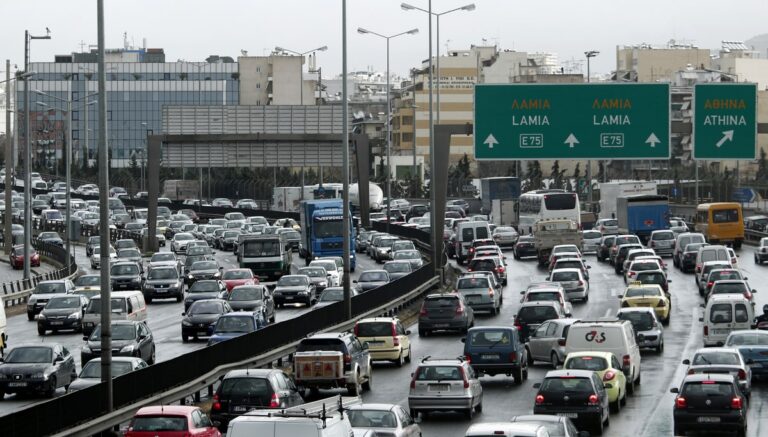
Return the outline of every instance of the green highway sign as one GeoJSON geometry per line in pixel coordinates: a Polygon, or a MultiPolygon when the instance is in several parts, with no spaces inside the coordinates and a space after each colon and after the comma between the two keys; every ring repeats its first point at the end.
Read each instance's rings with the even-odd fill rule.
{"type": "Polygon", "coordinates": [[[694,115],[692,140],[693,158],[701,160],[739,159],[753,160],[756,156],[757,128],[757,86],[753,83],[708,83],[694,85],[694,115]]]}
{"type": "Polygon", "coordinates": [[[475,156],[476,160],[580,159],[668,159],[670,155],[670,93],[668,84],[480,84],[476,85],[474,98],[475,112],[474,130],[475,156]]]}

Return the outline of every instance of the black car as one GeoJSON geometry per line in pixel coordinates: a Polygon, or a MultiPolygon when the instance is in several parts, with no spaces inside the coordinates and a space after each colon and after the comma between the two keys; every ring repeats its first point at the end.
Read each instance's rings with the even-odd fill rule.
{"type": "Polygon", "coordinates": [[[629,243],[631,244],[623,244],[618,246],[616,255],[614,259],[614,267],[615,273],[619,274],[623,272],[623,265],[626,258],[630,250],[637,249],[643,249],[644,247],[639,244],[629,243]]]}
{"type": "MultiPolygon", "coordinates": [[[[132,356],[141,358],[149,364],[154,364],[155,360],[155,345],[152,333],[144,321],[137,321],[121,320],[111,322],[112,345],[112,356],[132,356]]],[[[94,358],[100,357],[101,353],[101,325],[98,325],[89,336],[82,337],[87,343],[81,348],[81,366],[94,358]]]]}
{"type": "Polygon", "coordinates": [[[60,236],[55,232],[49,231],[51,232],[42,232],[38,235],[37,240],[39,243],[43,243],[55,245],[63,247],[64,243],[60,236]]]}
{"type": "Polygon", "coordinates": [[[221,315],[232,311],[230,305],[224,299],[202,299],[194,302],[185,313],[182,313],[183,318],[181,324],[183,342],[188,342],[191,335],[196,340],[201,336],[209,336],[212,332],[213,326],[221,315]]]}
{"type": "Polygon", "coordinates": [[[121,262],[116,262],[111,265],[110,270],[112,289],[116,291],[121,290],[141,290],[141,268],[139,264],[131,261],[123,261],[121,262]]]}
{"type": "MultiPolygon", "coordinates": [[[[189,285],[190,285],[199,280],[209,280],[213,279],[218,280],[221,275],[222,268],[215,260],[207,260],[198,260],[193,262],[186,271],[184,280],[189,285]]],[[[189,259],[188,255],[187,259],[189,259]]]]}
{"type": "Polygon", "coordinates": [[[50,203],[45,200],[34,200],[33,199],[31,208],[34,215],[39,215],[41,214],[43,210],[51,208],[50,207],[50,203]]]}
{"type": "Polygon", "coordinates": [[[597,261],[603,261],[609,258],[610,251],[614,244],[616,239],[616,235],[606,235],[601,238],[600,243],[597,248],[596,253],[596,257],[597,261]]]}
{"type": "Polygon", "coordinates": [[[421,205],[417,204],[418,205],[411,205],[411,206],[406,214],[406,222],[412,218],[417,217],[421,217],[429,211],[429,206],[425,205],[421,205]]]}
{"type": "Polygon", "coordinates": [[[117,261],[128,261],[135,262],[139,267],[142,272],[143,268],[142,257],[141,252],[136,248],[124,248],[122,249],[117,249],[117,261]]]}
{"type": "Polygon", "coordinates": [[[317,298],[316,290],[308,276],[302,275],[284,275],[278,281],[273,293],[275,304],[280,307],[287,303],[305,303],[308,307],[316,302],[317,298]]]}
{"type": "Polygon", "coordinates": [[[390,281],[394,281],[409,274],[413,271],[410,261],[406,260],[400,260],[398,261],[389,261],[384,264],[383,268],[389,275],[390,281]]]}
{"type": "Polygon", "coordinates": [[[361,273],[358,279],[353,281],[359,293],[363,293],[374,289],[384,285],[390,282],[390,278],[389,273],[385,270],[369,270],[361,273]]]}
{"type": "Polygon", "coordinates": [[[514,259],[519,260],[525,257],[532,257],[537,256],[537,252],[534,243],[534,237],[531,235],[527,235],[523,236],[520,236],[517,242],[513,247],[513,253],[514,259]]]}
{"type": "Polygon", "coordinates": [[[70,385],[77,377],[74,359],[69,350],[59,344],[36,344],[16,347],[7,352],[0,364],[0,400],[4,399],[4,394],[19,393],[42,393],[51,398],[59,387],[64,387],[66,391],[70,385]]]}
{"type": "Polygon", "coordinates": [[[82,331],[82,323],[83,313],[88,303],[88,298],[79,294],[58,294],[51,295],[45,307],[37,317],[37,326],[38,334],[43,336],[49,329],[55,333],[61,330],[67,330],[82,331]]]}
{"type": "Polygon", "coordinates": [[[685,246],[680,262],[681,271],[685,273],[694,271],[696,264],[696,259],[698,252],[699,248],[703,247],[708,245],[708,243],[692,243],[685,246]]]}
{"type": "Polygon", "coordinates": [[[220,423],[219,427],[222,431],[226,430],[231,420],[253,409],[283,409],[303,404],[304,400],[290,377],[279,369],[241,369],[230,371],[226,374],[219,385],[215,394],[216,401],[211,411],[211,419],[220,423]]]}
{"type": "Polygon", "coordinates": [[[243,311],[260,312],[264,315],[264,319],[271,323],[275,323],[275,303],[268,289],[262,285],[241,285],[233,288],[226,297],[227,300],[234,311],[243,311]]]}
{"type": "Polygon", "coordinates": [[[174,298],[179,302],[183,299],[184,284],[178,272],[174,267],[168,266],[159,266],[157,267],[150,267],[144,281],[142,289],[147,304],[151,303],[155,299],[163,299],[174,298]]]}
{"type": "MultiPolygon", "coordinates": [[[[214,259],[213,257],[214,253],[213,249],[206,245],[191,246],[192,243],[188,243],[186,257],[193,256],[207,255],[209,259],[214,259]]],[[[203,238],[197,238],[201,241],[204,240],[204,236],[203,238]]]]}
{"type": "Polygon", "coordinates": [[[310,280],[315,287],[316,293],[321,294],[324,289],[328,287],[329,280],[327,271],[323,267],[315,266],[306,266],[298,269],[297,274],[302,275],[308,276],[310,280]]]}
{"type": "Polygon", "coordinates": [[[588,429],[598,435],[602,434],[603,429],[609,420],[609,400],[604,384],[596,372],[584,370],[556,370],[547,372],[543,382],[534,384],[534,388],[538,389],[535,399],[534,414],[545,414],[569,417],[580,430],[588,429]]]}
{"type": "Polygon", "coordinates": [[[188,289],[184,301],[184,308],[186,312],[192,304],[197,300],[210,299],[222,299],[226,297],[226,286],[222,281],[210,279],[212,280],[201,280],[194,282],[188,289]]]}
{"type": "Polygon", "coordinates": [[[215,245],[220,249],[225,251],[229,250],[233,250],[236,244],[241,233],[239,230],[225,230],[217,240],[215,245]]]}
{"type": "Polygon", "coordinates": [[[735,431],[738,436],[745,436],[747,427],[747,399],[739,388],[737,379],[731,374],[702,373],[698,374],[686,375],[680,387],[673,387],[670,391],[676,394],[673,413],[674,435],[685,435],[689,431],[735,431]]]}
{"type": "Polygon", "coordinates": [[[290,249],[290,250],[294,252],[298,252],[301,239],[300,233],[294,230],[290,230],[288,231],[284,231],[280,233],[280,237],[285,243],[286,250],[290,249]]]}

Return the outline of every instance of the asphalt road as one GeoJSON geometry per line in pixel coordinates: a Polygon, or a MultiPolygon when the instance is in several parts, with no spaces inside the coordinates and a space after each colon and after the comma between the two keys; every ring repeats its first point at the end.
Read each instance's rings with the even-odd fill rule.
{"type": "MultiPolygon", "coordinates": [[[[164,361],[206,346],[207,338],[183,343],[181,339],[181,321],[183,309],[183,302],[178,303],[174,300],[160,300],[148,305],[148,324],[154,336],[157,361],[164,361]]],[[[76,361],[78,373],[81,369],[80,360],[80,349],[83,344],[82,334],[68,331],[55,334],[49,332],[44,338],[37,334],[35,322],[28,321],[25,312],[8,318],[7,331],[10,347],[32,343],[59,343],[70,350],[76,361]]],[[[21,397],[14,395],[6,395],[5,399],[0,405],[0,416],[10,413],[42,400],[38,397],[21,397]]],[[[277,310],[277,322],[297,316],[308,310],[304,305],[296,304],[277,310]]],[[[80,270],[86,273],[97,273],[100,271],[91,269],[89,260],[86,256],[84,246],[77,245],[74,250],[80,270]]],[[[215,258],[225,269],[237,267],[237,260],[233,253],[216,250],[215,258]]],[[[351,275],[353,280],[363,271],[381,267],[366,256],[358,256],[357,271],[351,275]]],[[[294,269],[305,265],[305,261],[294,253],[294,269]]],[[[61,387],[55,395],[60,396],[65,393],[61,387]]],[[[167,246],[161,251],[169,251],[171,247],[167,246]]],[[[0,262],[0,270],[4,267],[0,262]]]]}

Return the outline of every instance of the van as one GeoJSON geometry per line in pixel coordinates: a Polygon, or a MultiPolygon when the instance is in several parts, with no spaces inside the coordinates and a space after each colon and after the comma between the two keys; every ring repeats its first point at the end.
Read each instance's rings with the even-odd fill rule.
{"type": "Polygon", "coordinates": [[[528,423],[488,422],[486,423],[480,423],[471,425],[464,435],[466,437],[484,437],[488,436],[511,437],[548,437],[550,436],[545,425],[540,423],[528,423]]]}
{"type": "Polygon", "coordinates": [[[710,297],[705,307],[704,314],[699,320],[703,325],[703,341],[705,346],[722,346],[730,333],[737,330],[746,330],[751,329],[754,318],[754,310],[749,300],[741,294],[718,294],[710,297]]]}
{"type": "Polygon", "coordinates": [[[309,437],[349,437],[355,434],[345,411],[347,407],[361,402],[359,397],[343,397],[337,396],[277,411],[271,410],[253,410],[232,420],[229,424],[226,434],[229,437],[250,437],[254,436],[267,437],[292,437],[296,436],[309,437]]]}
{"type": "Polygon", "coordinates": [[[596,351],[612,352],[622,362],[622,370],[627,377],[627,393],[633,394],[635,385],[640,383],[641,377],[641,363],[640,348],[636,341],[635,333],[630,322],[625,320],[616,320],[614,321],[577,321],[571,325],[566,338],[565,352],[566,356],[571,352],[596,351]]]}
{"type": "Polygon", "coordinates": [[[468,256],[469,250],[473,240],[486,239],[491,238],[491,233],[487,222],[475,221],[461,222],[457,227],[456,233],[455,252],[456,258],[459,264],[463,265],[468,256]]]}
{"type": "MultiPolygon", "coordinates": [[[[697,278],[701,274],[701,270],[705,262],[714,261],[730,262],[730,255],[726,247],[722,245],[709,245],[701,248],[697,254],[695,272],[697,274],[697,278]]],[[[697,283],[698,285],[698,278],[697,283]]]]}
{"type": "Polygon", "coordinates": [[[703,234],[699,233],[684,232],[678,235],[674,246],[673,257],[673,264],[677,267],[682,269],[681,262],[685,248],[688,244],[705,243],[705,238],[703,234]]]}
{"type": "Polygon", "coordinates": [[[5,305],[1,297],[0,300],[0,356],[4,356],[4,351],[7,346],[7,336],[6,332],[7,320],[5,310],[5,305]]]}
{"type": "MultiPolygon", "coordinates": [[[[111,293],[111,307],[112,309],[111,320],[119,320],[144,321],[147,319],[147,308],[144,297],[141,291],[122,291],[111,293]]],[[[89,335],[101,321],[101,297],[97,295],[90,300],[83,316],[83,331],[84,335],[89,335]]]]}
{"type": "Polygon", "coordinates": [[[735,249],[739,249],[744,239],[744,225],[742,207],[740,203],[732,202],[722,202],[718,203],[700,204],[697,208],[695,220],[695,229],[703,234],[709,243],[714,244],[723,244],[728,243],[732,244],[735,249]]]}

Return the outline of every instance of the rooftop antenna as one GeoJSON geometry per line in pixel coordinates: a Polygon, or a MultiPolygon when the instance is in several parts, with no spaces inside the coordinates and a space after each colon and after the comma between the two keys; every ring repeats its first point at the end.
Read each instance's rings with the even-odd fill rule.
{"type": "Polygon", "coordinates": [[[127,50],[129,48],[128,41],[127,32],[123,32],[124,48],[125,49],[127,50]]]}

